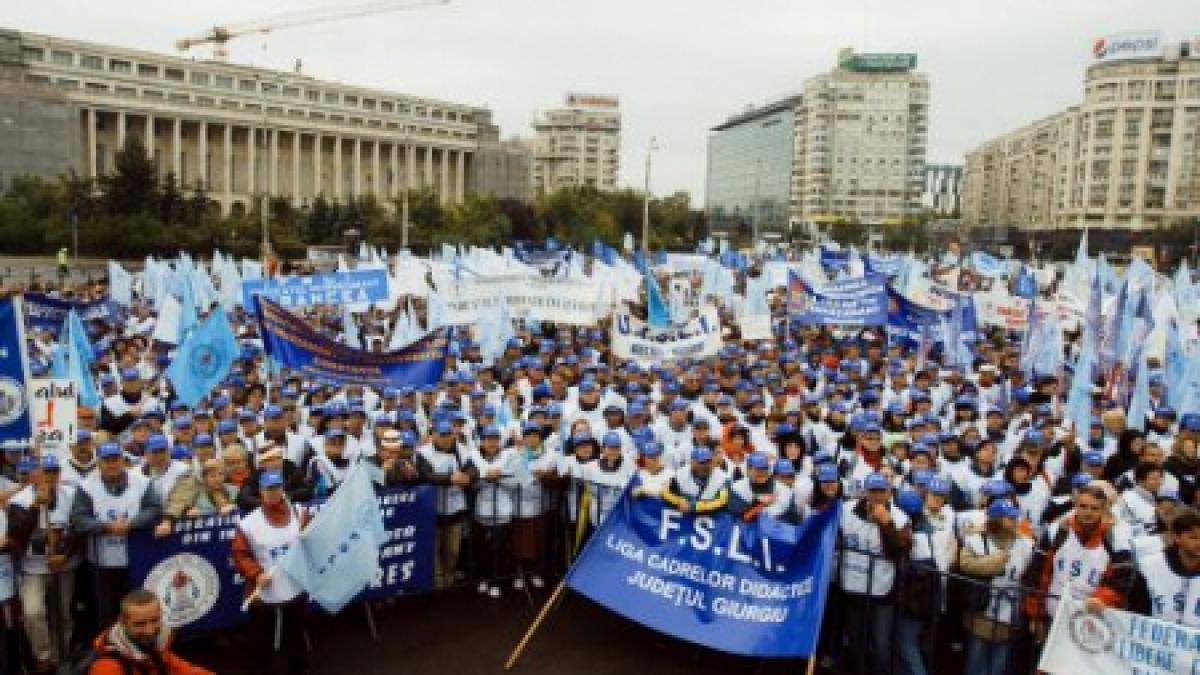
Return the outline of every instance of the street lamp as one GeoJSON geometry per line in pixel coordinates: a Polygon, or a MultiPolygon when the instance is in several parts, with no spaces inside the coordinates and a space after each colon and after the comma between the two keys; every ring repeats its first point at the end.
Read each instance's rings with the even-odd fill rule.
{"type": "Polygon", "coordinates": [[[658,148],[656,141],[656,137],[652,136],[649,141],[646,153],[645,184],[643,210],[642,245],[643,252],[648,255],[649,251],[648,239],[649,225],[649,206],[650,186],[651,164],[651,153],[658,148]]]}
{"type": "Polygon", "coordinates": [[[405,133],[405,159],[404,182],[402,186],[401,220],[402,234],[401,248],[408,248],[409,216],[409,190],[411,179],[408,169],[409,166],[415,166],[415,160],[412,159],[412,154],[414,150],[410,134],[407,130],[405,133]]]}

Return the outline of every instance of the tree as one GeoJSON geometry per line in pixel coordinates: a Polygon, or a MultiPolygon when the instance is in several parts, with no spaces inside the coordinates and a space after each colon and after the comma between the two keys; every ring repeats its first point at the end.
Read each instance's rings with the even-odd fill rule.
{"type": "Polygon", "coordinates": [[[860,222],[856,221],[841,221],[831,224],[828,231],[831,238],[843,246],[862,246],[866,244],[868,233],[868,228],[860,222]]]}
{"type": "Polygon", "coordinates": [[[181,191],[175,171],[168,171],[162,184],[159,197],[159,217],[165,224],[170,225],[177,223],[182,212],[185,199],[181,191]]]}
{"type": "Polygon", "coordinates": [[[158,170],[156,164],[147,154],[139,139],[134,136],[129,136],[121,150],[116,153],[114,160],[114,172],[100,179],[105,213],[112,215],[129,215],[157,211],[159,197],[158,170]]]}

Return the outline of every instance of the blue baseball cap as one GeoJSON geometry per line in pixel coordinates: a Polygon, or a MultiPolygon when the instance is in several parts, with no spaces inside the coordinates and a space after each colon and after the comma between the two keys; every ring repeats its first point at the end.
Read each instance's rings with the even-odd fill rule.
{"type": "Polygon", "coordinates": [[[887,490],[890,486],[886,476],[880,472],[873,472],[868,474],[864,482],[864,488],[867,490],[887,490]]]}
{"type": "Polygon", "coordinates": [[[746,461],[748,469],[765,470],[770,468],[770,460],[765,453],[755,452],[749,455],[746,461]]]}
{"type": "Polygon", "coordinates": [[[659,456],[663,453],[663,449],[662,445],[654,441],[648,441],[640,444],[638,450],[641,455],[649,457],[655,457],[659,456]]]}
{"type": "Polygon", "coordinates": [[[902,489],[896,497],[896,503],[900,510],[909,515],[920,514],[923,510],[923,501],[920,495],[916,491],[909,489],[902,489]]]}
{"type": "Polygon", "coordinates": [[[1002,497],[1013,493],[1014,489],[1012,485],[1003,479],[994,479],[984,482],[979,491],[987,497],[1002,497]]]}
{"type": "Polygon", "coordinates": [[[402,430],[399,439],[402,446],[415,447],[418,440],[416,434],[410,430],[402,430]]]}
{"type": "Polygon", "coordinates": [[[180,460],[185,460],[193,458],[193,453],[190,447],[184,444],[177,444],[172,447],[170,454],[171,459],[180,460]]]}
{"type": "Polygon", "coordinates": [[[543,426],[533,421],[526,421],[522,426],[522,432],[527,434],[530,433],[536,433],[540,434],[543,433],[543,426]]]}
{"type": "Polygon", "coordinates": [[[1019,508],[1008,500],[1002,499],[998,499],[990,504],[987,510],[988,517],[995,518],[1020,518],[1021,512],[1019,508]]]}
{"type": "Polygon", "coordinates": [[[1090,475],[1084,472],[1079,472],[1074,475],[1071,481],[1072,489],[1078,489],[1091,483],[1093,479],[1090,475]]]}
{"type": "Polygon", "coordinates": [[[1106,463],[1102,451],[1088,451],[1082,454],[1083,464],[1091,466],[1102,466],[1106,463]]]}
{"type": "Polygon", "coordinates": [[[58,471],[61,467],[57,456],[51,453],[47,453],[42,456],[40,466],[43,471],[58,471]]]}
{"type": "Polygon", "coordinates": [[[76,443],[87,442],[91,441],[93,438],[92,431],[85,429],[79,429],[76,433],[76,443]]]}
{"type": "Polygon", "coordinates": [[[199,433],[193,439],[193,446],[207,446],[215,444],[213,438],[210,434],[205,433],[199,433]]]}
{"type": "Polygon", "coordinates": [[[168,450],[169,445],[168,440],[166,436],[162,434],[153,434],[146,440],[146,449],[151,452],[168,450]]]}
{"type": "Polygon", "coordinates": [[[325,431],[324,436],[326,439],[341,438],[346,435],[344,430],[339,428],[330,428],[325,431]]]}
{"type": "Polygon", "coordinates": [[[97,449],[96,453],[98,457],[103,458],[119,457],[124,455],[120,446],[115,442],[107,442],[100,445],[97,449]]]}
{"type": "Polygon", "coordinates": [[[774,470],[775,475],[786,476],[794,476],[796,472],[794,464],[788,458],[781,458],[776,460],[774,470]]]}
{"type": "Polygon", "coordinates": [[[453,434],[453,429],[452,425],[448,420],[440,419],[433,423],[433,431],[437,434],[453,434]]]}
{"type": "Polygon", "coordinates": [[[480,431],[480,437],[492,437],[499,438],[501,435],[499,427],[493,424],[489,424],[482,427],[480,431]]]}
{"type": "Polygon", "coordinates": [[[233,433],[237,431],[236,421],[226,418],[219,421],[217,425],[217,430],[218,434],[233,433]]]}
{"type": "Polygon", "coordinates": [[[283,409],[276,405],[268,405],[264,411],[264,417],[268,419],[276,419],[282,417],[284,413],[283,409]]]}
{"type": "Polygon", "coordinates": [[[952,485],[947,479],[935,476],[930,481],[928,487],[928,491],[935,495],[945,497],[949,495],[952,490],[952,485]]]}
{"type": "Polygon", "coordinates": [[[928,488],[933,478],[933,473],[927,469],[915,469],[911,475],[911,481],[915,486],[928,488]]]}
{"type": "Polygon", "coordinates": [[[816,468],[816,475],[818,482],[833,482],[839,480],[839,471],[836,465],[829,463],[820,463],[816,468]]]}
{"type": "Polygon", "coordinates": [[[705,463],[711,461],[713,456],[711,450],[705,446],[701,446],[693,449],[690,455],[691,460],[696,462],[705,463]]]}
{"type": "Polygon", "coordinates": [[[259,479],[259,487],[263,489],[275,487],[281,487],[283,484],[283,478],[281,473],[277,471],[267,471],[260,474],[259,479]]]}

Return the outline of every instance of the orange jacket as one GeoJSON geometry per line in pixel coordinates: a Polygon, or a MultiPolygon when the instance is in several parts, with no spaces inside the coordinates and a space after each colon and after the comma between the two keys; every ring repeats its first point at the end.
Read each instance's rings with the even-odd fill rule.
{"type": "MultiPolygon", "coordinates": [[[[192,664],[171,652],[169,647],[159,652],[166,671],[162,672],[152,660],[135,660],[128,655],[124,663],[129,666],[129,673],[136,675],[215,675],[215,672],[192,664]]],[[[120,657],[120,652],[107,639],[109,631],[105,630],[96,639],[93,645],[98,654],[97,658],[90,665],[88,671],[89,675],[126,675],[127,672],[120,657]]]]}

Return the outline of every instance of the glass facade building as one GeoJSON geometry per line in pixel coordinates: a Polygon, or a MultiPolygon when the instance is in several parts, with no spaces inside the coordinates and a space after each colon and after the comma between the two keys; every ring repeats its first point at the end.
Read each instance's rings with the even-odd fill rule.
{"type": "Polygon", "coordinates": [[[761,235],[768,237],[772,232],[783,233],[788,230],[794,151],[793,142],[796,109],[801,100],[801,96],[792,96],[736,115],[712,129],[708,139],[706,193],[705,208],[710,230],[716,233],[752,233],[756,222],[761,235]]]}

